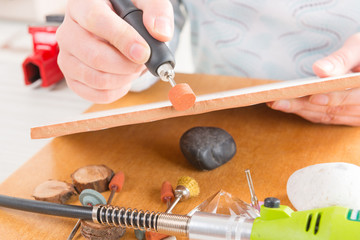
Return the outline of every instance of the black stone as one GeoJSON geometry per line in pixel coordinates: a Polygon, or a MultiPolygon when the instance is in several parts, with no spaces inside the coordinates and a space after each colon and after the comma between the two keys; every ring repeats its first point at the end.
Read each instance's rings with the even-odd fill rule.
{"type": "Polygon", "coordinates": [[[224,130],[220,128],[212,127],[194,127],[189,130],[183,134],[180,140],[180,147],[182,152],[187,160],[195,167],[200,170],[211,170],[216,168],[224,164],[233,158],[236,152],[236,145],[234,140],[230,134],[224,130]]]}

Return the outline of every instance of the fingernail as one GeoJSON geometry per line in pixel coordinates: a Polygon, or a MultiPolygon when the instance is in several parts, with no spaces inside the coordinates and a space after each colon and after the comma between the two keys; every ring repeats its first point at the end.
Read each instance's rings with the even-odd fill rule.
{"type": "Polygon", "coordinates": [[[286,100],[278,100],[280,101],[275,101],[272,106],[273,109],[282,111],[286,111],[290,109],[290,101],[286,100]]]}
{"type": "Polygon", "coordinates": [[[138,63],[142,63],[146,62],[149,57],[150,53],[150,49],[147,47],[143,45],[138,43],[135,43],[131,46],[130,51],[130,56],[134,61],[138,63]]]}
{"type": "Polygon", "coordinates": [[[311,96],[310,101],[312,103],[318,105],[328,105],[329,101],[329,97],[327,95],[323,94],[318,94],[320,95],[315,95],[311,96]]]}
{"type": "Polygon", "coordinates": [[[267,102],[266,105],[271,108],[273,107],[271,106],[275,103],[273,102],[267,102]]]}
{"type": "Polygon", "coordinates": [[[161,35],[166,36],[170,38],[171,37],[173,32],[172,25],[170,23],[170,19],[166,17],[157,17],[155,21],[155,31],[161,35]]]}
{"type": "Polygon", "coordinates": [[[317,63],[318,67],[322,69],[323,71],[327,72],[331,72],[333,71],[335,67],[333,63],[327,60],[319,60],[317,63]]]}

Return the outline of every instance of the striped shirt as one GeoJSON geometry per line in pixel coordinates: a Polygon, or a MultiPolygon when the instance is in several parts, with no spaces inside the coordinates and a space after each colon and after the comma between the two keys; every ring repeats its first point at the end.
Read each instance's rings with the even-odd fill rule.
{"type": "Polygon", "coordinates": [[[199,73],[229,75],[268,79],[287,80],[314,76],[312,66],[315,61],[324,57],[339,49],[350,36],[360,31],[360,0],[354,0],[209,0],[171,0],[174,6],[176,27],[175,34],[172,44],[172,49],[176,48],[179,34],[183,25],[185,18],[189,18],[191,26],[192,53],[195,66],[195,71],[199,73]],[[180,9],[181,5],[185,6],[187,14],[183,15],[180,9]]]}

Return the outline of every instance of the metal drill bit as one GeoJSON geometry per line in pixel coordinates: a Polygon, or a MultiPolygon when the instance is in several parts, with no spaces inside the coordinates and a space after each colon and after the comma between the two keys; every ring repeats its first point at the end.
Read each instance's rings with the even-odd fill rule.
{"type": "Polygon", "coordinates": [[[81,219],[78,219],[78,220],[75,225],[67,239],[68,240],[72,240],[77,232],[81,225],[81,219]]]}
{"type": "Polygon", "coordinates": [[[251,176],[250,171],[249,169],[246,169],[245,172],[249,188],[251,196],[251,203],[253,207],[259,211],[260,211],[260,207],[258,199],[255,193],[255,192],[251,176]]]}

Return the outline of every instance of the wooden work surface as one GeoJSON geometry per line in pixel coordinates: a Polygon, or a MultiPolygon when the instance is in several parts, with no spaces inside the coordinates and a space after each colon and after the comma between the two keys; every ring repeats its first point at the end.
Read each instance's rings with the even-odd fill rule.
{"type": "MultiPolygon", "coordinates": [[[[161,184],[165,179],[176,185],[178,178],[184,175],[192,176],[198,181],[201,189],[200,196],[180,204],[175,208],[174,213],[185,214],[218,190],[223,189],[248,202],[250,197],[244,171],[247,167],[251,170],[256,192],[260,200],[270,196],[279,197],[283,204],[290,204],[286,194],[287,179],[295,171],[306,166],[318,163],[343,161],[360,165],[360,128],[340,126],[329,126],[310,123],[294,115],[282,113],[270,109],[264,104],[256,106],[218,111],[199,115],[175,118],[150,123],[125,126],[100,131],[77,134],[56,138],[39,152],[10,177],[0,185],[0,194],[31,199],[31,195],[35,186],[48,179],[64,180],[70,182],[70,174],[79,167],[92,164],[104,164],[116,171],[122,170],[127,177],[121,194],[115,196],[114,204],[122,206],[147,210],[164,211],[166,207],[161,203],[159,193],[161,184]],[[195,126],[213,126],[223,128],[233,136],[237,145],[237,153],[231,161],[218,169],[208,172],[198,172],[184,158],[179,147],[179,139],[184,132],[195,126]]],[[[77,220],[30,213],[0,208],[0,239],[66,239],[77,220]]],[[[242,85],[263,83],[258,80],[250,81],[238,78],[192,75],[178,75],[177,82],[193,80],[189,82],[196,92],[201,91],[206,92],[212,89],[223,90],[236,88],[242,85]]],[[[168,88],[167,84],[160,83],[143,93],[132,93],[114,104],[106,105],[95,105],[88,110],[93,111],[146,103],[163,98],[168,88]]],[[[129,230],[124,239],[134,239],[133,231],[129,230]]],[[[84,239],[78,234],[75,239],[84,239]]],[[[103,196],[108,197],[108,191],[103,196]]],[[[74,200],[73,204],[80,204],[74,200]]]]}

